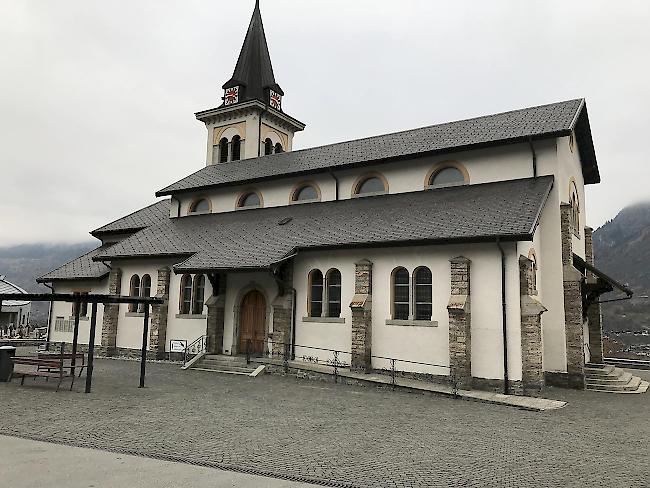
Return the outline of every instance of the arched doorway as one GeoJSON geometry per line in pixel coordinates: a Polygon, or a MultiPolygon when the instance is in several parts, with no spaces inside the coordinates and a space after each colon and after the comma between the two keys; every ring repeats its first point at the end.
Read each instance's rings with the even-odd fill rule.
{"type": "Polygon", "coordinates": [[[266,323],[266,300],[260,291],[256,290],[251,290],[242,299],[239,318],[240,322],[239,353],[246,353],[247,344],[251,345],[249,351],[253,354],[262,354],[264,350],[266,323]]]}

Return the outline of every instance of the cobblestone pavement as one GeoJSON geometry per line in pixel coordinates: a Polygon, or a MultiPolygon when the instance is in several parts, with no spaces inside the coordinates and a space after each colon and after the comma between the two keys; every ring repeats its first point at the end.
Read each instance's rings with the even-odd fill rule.
{"type": "MultiPolygon", "coordinates": [[[[137,389],[139,366],[135,361],[97,360],[93,393],[86,396],[80,383],[77,392],[54,392],[54,385],[28,380],[23,388],[17,382],[0,384],[0,434],[17,436],[154,457],[333,486],[394,487],[458,487],[585,486],[648,487],[650,467],[650,395],[621,395],[549,389],[545,396],[570,402],[564,409],[539,413],[442,397],[306,381],[290,377],[262,376],[256,379],[194,371],[182,372],[176,364],[148,364],[147,389],[137,389]]],[[[648,379],[649,372],[636,372],[648,379]]]]}

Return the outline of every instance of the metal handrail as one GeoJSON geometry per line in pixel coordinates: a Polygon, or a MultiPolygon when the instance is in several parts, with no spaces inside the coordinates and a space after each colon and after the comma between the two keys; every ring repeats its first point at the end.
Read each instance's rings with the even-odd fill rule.
{"type": "MultiPolygon", "coordinates": [[[[310,346],[295,344],[294,348],[302,348],[329,352],[333,353],[334,358],[320,364],[334,368],[334,381],[337,382],[339,374],[339,369],[351,366],[351,360],[349,364],[339,360],[339,354],[346,354],[352,356],[353,352],[332,349],[314,346],[310,346]]],[[[282,346],[283,363],[285,372],[288,372],[288,364],[291,348],[291,343],[280,342],[264,339],[256,340],[248,339],[246,342],[246,360],[249,364],[251,360],[252,342],[259,342],[263,344],[268,344],[282,346]]],[[[398,362],[442,368],[450,370],[450,366],[409,360],[375,355],[370,354],[370,358],[382,359],[390,361],[391,384],[394,389],[396,385],[396,374],[397,370],[396,366],[398,362]]],[[[456,379],[450,376],[454,387],[454,392],[457,391],[456,379]]],[[[295,355],[290,359],[295,360],[295,355]]],[[[270,355],[273,356],[272,350],[270,355]]]]}
{"type": "Polygon", "coordinates": [[[195,340],[191,343],[185,346],[183,363],[187,365],[188,359],[188,355],[191,354],[196,355],[206,350],[207,342],[207,335],[202,335],[195,340]],[[191,352],[195,347],[196,353],[191,352]]]}

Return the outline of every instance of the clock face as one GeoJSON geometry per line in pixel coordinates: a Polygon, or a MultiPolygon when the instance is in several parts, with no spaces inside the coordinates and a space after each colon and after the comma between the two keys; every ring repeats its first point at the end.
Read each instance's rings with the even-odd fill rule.
{"type": "Polygon", "coordinates": [[[278,110],[281,110],[281,99],[282,99],[281,95],[277,93],[272,90],[270,90],[270,106],[278,110]]]}
{"type": "Polygon", "coordinates": [[[224,103],[225,105],[229,105],[234,104],[238,102],[239,89],[239,85],[235,87],[229,88],[225,90],[224,99],[224,103]]]}

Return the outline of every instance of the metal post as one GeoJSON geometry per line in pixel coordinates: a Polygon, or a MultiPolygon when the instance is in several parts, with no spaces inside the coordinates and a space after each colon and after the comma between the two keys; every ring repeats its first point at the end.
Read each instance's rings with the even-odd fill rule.
{"type": "Polygon", "coordinates": [[[338,375],[338,351],[334,351],[334,377],[335,383],[337,383],[338,375]]]}
{"type": "Polygon", "coordinates": [[[80,310],[81,302],[79,301],[74,302],[75,308],[74,320],[74,324],[73,343],[72,348],[71,367],[70,369],[72,377],[75,377],[76,354],[77,350],[78,336],[79,332],[80,310]]]}
{"type": "Polygon", "coordinates": [[[145,302],[144,315],[143,334],[141,356],[141,362],[140,381],[139,388],[144,388],[145,384],[146,362],[148,339],[149,317],[149,304],[145,302]]]}
{"type": "Polygon", "coordinates": [[[390,360],[391,364],[391,374],[392,388],[394,391],[395,387],[395,366],[396,360],[394,359],[392,359],[390,360]]]}
{"type": "Polygon", "coordinates": [[[246,344],[246,363],[249,364],[250,364],[250,358],[251,340],[249,339],[247,339],[246,344]]]}
{"type": "Polygon", "coordinates": [[[86,378],[85,393],[91,393],[92,381],[93,368],[94,356],[94,346],[96,329],[97,309],[97,303],[92,303],[91,316],[89,339],[88,350],[88,356],[86,378]]]}
{"type": "Polygon", "coordinates": [[[284,373],[288,373],[288,368],[289,370],[288,363],[290,351],[290,344],[288,343],[284,343],[283,355],[283,359],[284,373]]]}

